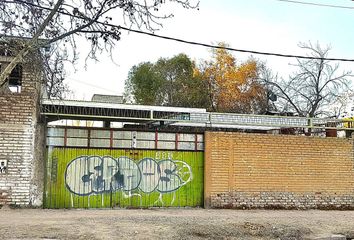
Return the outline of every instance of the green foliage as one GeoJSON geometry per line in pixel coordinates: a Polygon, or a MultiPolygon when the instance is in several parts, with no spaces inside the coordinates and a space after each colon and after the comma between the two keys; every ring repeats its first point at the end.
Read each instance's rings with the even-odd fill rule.
{"type": "MultiPolygon", "coordinates": [[[[267,94],[266,90],[259,80],[260,66],[259,62],[254,59],[250,59],[246,62],[236,63],[236,59],[227,51],[223,49],[219,49],[212,52],[211,60],[202,62],[197,66],[186,54],[180,54],[170,58],[161,58],[155,63],[142,63],[132,68],[127,79],[125,89],[125,98],[127,102],[150,105],[160,105],[180,107],[192,107],[205,108],[211,111],[226,112],[249,113],[260,113],[265,112],[267,105],[267,94]]],[[[224,46],[221,42],[219,46],[224,46]]]]}
{"type": "Polygon", "coordinates": [[[125,84],[125,98],[127,102],[133,102],[139,104],[154,105],[158,105],[186,107],[208,107],[208,96],[205,84],[200,78],[194,76],[194,64],[186,54],[180,54],[169,59],[167,58],[161,58],[155,63],[142,63],[136,66],[133,66],[129,73],[128,78],[125,84]]]}
{"type": "Polygon", "coordinates": [[[161,102],[163,97],[160,91],[163,84],[163,80],[160,77],[155,71],[154,65],[148,62],[140,64],[136,66],[133,66],[129,73],[128,78],[125,84],[125,91],[124,96],[127,102],[132,102],[132,97],[134,102],[138,104],[155,105],[159,105],[161,102]]]}

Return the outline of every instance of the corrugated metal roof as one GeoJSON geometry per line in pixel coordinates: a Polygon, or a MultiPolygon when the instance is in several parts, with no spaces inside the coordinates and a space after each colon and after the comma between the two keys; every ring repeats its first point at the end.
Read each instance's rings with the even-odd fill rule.
{"type": "Polygon", "coordinates": [[[115,109],[138,110],[148,111],[152,111],[150,110],[157,111],[169,112],[184,113],[206,113],[206,109],[198,108],[191,108],[175,107],[159,106],[139,105],[125,104],[105,103],[88,101],[76,100],[53,100],[43,99],[42,101],[42,105],[54,105],[65,106],[88,107],[98,108],[115,109]]]}
{"type": "Polygon", "coordinates": [[[199,127],[218,127],[222,128],[261,129],[266,130],[282,128],[303,128],[349,130],[354,130],[354,129],[346,125],[346,121],[339,119],[310,118],[293,116],[277,116],[228,113],[207,112],[206,109],[157,106],[138,105],[103,103],[87,101],[57,100],[43,100],[41,114],[46,116],[49,121],[61,119],[82,119],[102,121],[134,122],[155,125],[173,125],[199,127]]]}

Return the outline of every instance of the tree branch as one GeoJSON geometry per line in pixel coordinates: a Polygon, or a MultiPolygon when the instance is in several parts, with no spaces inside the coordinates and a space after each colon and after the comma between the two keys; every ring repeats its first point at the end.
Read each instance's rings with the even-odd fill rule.
{"type": "Polygon", "coordinates": [[[57,12],[64,0],[58,0],[53,9],[44,21],[40,26],[36,33],[26,46],[18,53],[17,54],[15,58],[11,61],[0,75],[0,90],[2,87],[6,82],[8,77],[17,64],[21,62],[23,59],[28,53],[36,48],[35,46],[38,45],[38,40],[40,36],[50,21],[54,16],[57,12]]]}

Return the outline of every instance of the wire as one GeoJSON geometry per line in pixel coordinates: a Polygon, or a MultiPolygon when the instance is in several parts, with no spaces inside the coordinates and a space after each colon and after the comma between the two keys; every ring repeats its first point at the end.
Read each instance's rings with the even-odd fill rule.
{"type": "Polygon", "coordinates": [[[309,59],[320,60],[337,61],[350,62],[354,62],[354,59],[338,58],[324,58],[307,56],[277,53],[259,51],[249,50],[239,49],[228,47],[209,44],[197,42],[190,41],[166,36],[159,35],[143,31],[126,28],[120,26],[121,29],[133,32],[151,36],[164,39],[171,40],[188,44],[193,45],[203,46],[205,47],[217,49],[223,49],[231,51],[246,53],[250,53],[259,55],[263,55],[281,57],[290,58],[309,59]]]}
{"type": "Polygon", "coordinates": [[[347,9],[352,9],[353,11],[354,7],[345,6],[333,5],[327,4],[323,4],[307,2],[300,1],[286,0],[275,0],[277,1],[293,3],[307,5],[317,6],[324,7],[338,8],[347,9]]]}
{"type": "Polygon", "coordinates": [[[117,94],[117,92],[115,91],[110,90],[96,85],[88,83],[87,82],[76,79],[69,77],[65,79],[68,80],[69,80],[80,83],[81,84],[82,84],[93,87],[94,88],[103,90],[107,91],[111,93],[117,94]]]}
{"type": "MultiPolygon", "coordinates": [[[[300,55],[288,54],[268,52],[250,50],[240,49],[203,43],[191,41],[173,37],[165,36],[139,30],[123,27],[119,25],[112,24],[96,20],[94,22],[102,25],[116,28],[121,29],[127,31],[150,36],[154,37],[183,43],[191,45],[195,45],[200,46],[216,49],[224,49],[230,51],[255,54],[258,55],[274,56],[278,57],[291,58],[305,59],[320,60],[334,61],[347,62],[354,62],[354,59],[340,58],[327,58],[315,57],[300,55]]],[[[16,0],[16,4],[18,2],[32,6],[38,8],[50,11],[54,9],[45,7],[32,3],[20,0],[16,0]]],[[[88,20],[89,19],[61,11],[58,11],[58,13],[72,17],[84,20],[88,20]]],[[[280,1],[286,1],[284,0],[277,0],[280,1]]],[[[294,0],[290,2],[295,2],[294,0]]]]}

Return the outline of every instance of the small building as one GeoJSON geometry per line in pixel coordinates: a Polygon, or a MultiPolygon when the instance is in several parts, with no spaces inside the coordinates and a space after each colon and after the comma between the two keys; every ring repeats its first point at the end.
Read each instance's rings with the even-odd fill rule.
{"type": "Polygon", "coordinates": [[[122,104],[123,104],[123,96],[119,95],[110,95],[94,94],[91,100],[91,101],[96,102],[105,103],[122,104]]]}
{"type": "MultiPolygon", "coordinates": [[[[41,74],[35,71],[34,61],[27,61],[17,65],[10,75],[6,83],[2,86],[0,96],[0,164],[1,168],[0,175],[0,205],[23,205],[38,206],[42,205],[43,183],[43,176],[44,168],[43,159],[44,149],[40,147],[44,145],[44,126],[39,124],[40,120],[39,115],[41,80],[41,74]]],[[[7,65],[13,60],[15,53],[14,49],[9,47],[20,46],[21,42],[26,41],[22,39],[6,39],[0,42],[0,71],[4,71],[7,65]]],[[[34,57],[33,53],[26,58],[34,57]]]]}

